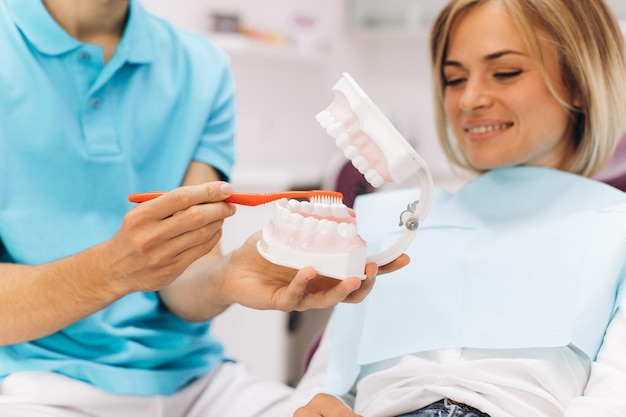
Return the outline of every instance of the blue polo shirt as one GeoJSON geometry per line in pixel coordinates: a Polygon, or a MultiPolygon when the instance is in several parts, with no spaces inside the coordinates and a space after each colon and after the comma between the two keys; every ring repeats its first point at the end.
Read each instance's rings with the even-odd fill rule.
{"type": "MultiPolygon", "coordinates": [[[[112,59],[104,65],[102,48],[72,39],[51,17],[40,0],[0,0],[0,261],[36,265],[71,255],[113,236],[131,205],[127,200],[128,193],[151,190],[167,190],[180,186],[190,161],[197,160],[213,166],[228,179],[234,159],[235,91],[227,56],[203,36],[175,28],[167,22],[148,13],[137,0],[130,0],[130,13],[124,35],[112,59]]],[[[209,333],[209,323],[191,323],[176,318],[163,306],[156,293],[134,293],[53,335],[27,343],[0,348],[0,379],[18,371],[49,370],[94,384],[107,392],[146,395],[170,395],[224,360],[222,347],[209,333]]]]}

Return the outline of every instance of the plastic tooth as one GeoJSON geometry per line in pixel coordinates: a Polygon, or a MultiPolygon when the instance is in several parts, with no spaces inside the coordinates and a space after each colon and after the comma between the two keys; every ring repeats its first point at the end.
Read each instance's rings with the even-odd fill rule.
{"type": "Polygon", "coordinates": [[[289,212],[286,206],[280,204],[276,204],[278,205],[275,205],[273,212],[278,215],[285,213],[285,214],[289,214],[289,212]]]}
{"type": "Polygon", "coordinates": [[[302,223],[302,230],[306,232],[312,232],[316,230],[318,222],[315,218],[311,217],[305,217],[302,223]]]}
{"type": "Polygon", "coordinates": [[[341,134],[344,130],[344,126],[343,122],[339,121],[338,121],[331,124],[326,128],[328,133],[331,137],[335,138],[341,134]]]}
{"type": "Polygon", "coordinates": [[[315,117],[318,122],[325,128],[333,121],[334,121],[334,118],[329,110],[324,110],[316,115],[315,117]]]}
{"type": "Polygon", "coordinates": [[[349,237],[347,235],[348,231],[347,227],[347,223],[340,223],[338,226],[337,231],[338,235],[345,238],[345,237],[349,237]]]}
{"type": "Polygon", "coordinates": [[[319,221],[318,229],[317,229],[319,233],[324,234],[333,234],[337,232],[338,225],[336,222],[327,220],[328,219],[323,219],[319,221]]]}
{"type": "Polygon", "coordinates": [[[331,212],[334,217],[339,218],[344,218],[349,217],[348,212],[348,207],[343,204],[336,204],[331,206],[331,212]]]}
{"type": "Polygon", "coordinates": [[[354,145],[351,145],[343,149],[344,155],[347,159],[351,160],[359,155],[358,150],[354,145]]]}
{"type": "Polygon", "coordinates": [[[296,213],[294,213],[290,215],[288,219],[287,226],[294,229],[300,229],[303,223],[304,219],[305,218],[301,215],[296,213]]]}
{"type": "Polygon", "coordinates": [[[338,135],[335,142],[337,147],[341,149],[343,149],[351,145],[350,135],[346,132],[345,131],[338,135]]]}
{"type": "Polygon", "coordinates": [[[333,124],[337,122],[337,119],[331,115],[328,115],[327,117],[319,121],[320,125],[325,129],[326,129],[333,124]]]}
{"type": "Polygon", "coordinates": [[[369,165],[365,157],[364,157],[360,155],[352,159],[352,163],[357,170],[361,173],[363,174],[367,171],[369,170],[369,165]]]}
{"type": "Polygon", "coordinates": [[[321,120],[325,119],[329,113],[329,111],[325,109],[325,110],[322,111],[315,115],[315,119],[319,122],[321,122],[321,120]]]}
{"type": "Polygon", "coordinates": [[[303,213],[308,214],[312,214],[313,212],[313,204],[307,201],[302,201],[300,205],[300,209],[303,213]]]}
{"type": "Polygon", "coordinates": [[[292,212],[299,211],[301,206],[301,205],[299,201],[294,199],[290,199],[287,204],[287,208],[292,212]]]}
{"type": "Polygon", "coordinates": [[[330,205],[326,204],[318,204],[314,206],[314,214],[315,214],[321,217],[329,217],[331,213],[331,210],[330,205]]]}
{"type": "Polygon", "coordinates": [[[343,222],[345,223],[339,223],[337,229],[337,234],[342,237],[345,238],[351,238],[357,235],[356,231],[357,232],[356,226],[353,224],[343,222]]]}
{"type": "Polygon", "coordinates": [[[376,171],[372,169],[370,169],[365,173],[365,177],[368,182],[374,187],[377,188],[383,185],[384,184],[384,180],[380,174],[376,171]]]}
{"type": "Polygon", "coordinates": [[[278,206],[276,206],[274,212],[273,211],[273,216],[275,224],[282,225],[286,224],[288,221],[290,214],[290,213],[286,208],[278,206]]]}

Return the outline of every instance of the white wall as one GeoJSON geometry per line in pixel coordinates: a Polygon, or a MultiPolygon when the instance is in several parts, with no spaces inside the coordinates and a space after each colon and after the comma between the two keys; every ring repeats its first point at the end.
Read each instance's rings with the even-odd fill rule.
{"type": "Polygon", "coordinates": [[[314,120],[314,115],[326,107],[332,97],[329,90],[345,70],[350,73],[429,164],[437,183],[455,189],[464,179],[456,180],[436,141],[431,106],[431,92],[426,33],[385,37],[346,33],[344,0],[203,0],[180,0],[175,4],[168,0],[142,0],[150,9],[194,30],[208,33],[211,13],[217,10],[239,10],[244,25],[260,30],[275,31],[289,36],[299,32],[293,28],[293,17],[305,14],[316,20],[315,38],[318,49],[311,50],[310,42],[298,49],[272,53],[258,45],[236,44],[210,34],[219,43],[223,43],[231,55],[238,88],[238,107],[240,126],[237,136],[238,161],[233,176],[233,181],[244,188],[299,186],[313,185],[322,177],[327,162],[338,154],[335,146],[314,120]],[[259,184],[259,178],[264,178],[264,184],[259,184]]]}
{"type": "Polygon", "coordinates": [[[160,16],[162,16],[175,23],[183,27],[193,30],[202,32],[209,28],[210,20],[210,11],[206,1],[198,0],[178,0],[174,1],[168,0],[140,0],[143,5],[151,11],[160,16]]]}

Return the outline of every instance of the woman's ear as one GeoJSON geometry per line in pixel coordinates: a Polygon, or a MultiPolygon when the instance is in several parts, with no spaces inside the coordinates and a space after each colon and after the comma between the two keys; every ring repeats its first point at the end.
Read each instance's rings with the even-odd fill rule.
{"type": "Polygon", "coordinates": [[[583,101],[579,92],[576,92],[571,103],[572,107],[576,110],[578,111],[582,109],[583,105],[583,101]]]}

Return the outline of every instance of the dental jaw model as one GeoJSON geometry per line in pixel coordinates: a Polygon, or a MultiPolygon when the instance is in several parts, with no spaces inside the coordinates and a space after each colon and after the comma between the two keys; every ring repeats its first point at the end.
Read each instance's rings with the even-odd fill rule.
{"type": "Polygon", "coordinates": [[[265,258],[274,263],[299,269],[305,266],[314,266],[319,274],[340,279],[353,276],[363,277],[366,255],[366,243],[357,233],[356,221],[352,211],[337,198],[314,198],[310,201],[300,201],[293,199],[282,199],[275,203],[272,218],[264,227],[262,239],[258,243],[258,250],[265,258]]]}
{"type": "Polygon", "coordinates": [[[275,204],[273,217],[263,230],[263,235],[258,245],[259,252],[267,259],[274,263],[295,268],[314,266],[319,274],[340,279],[354,276],[364,278],[365,263],[374,262],[379,265],[385,265],[400,256],[412,242],[420,222],[425,219],[432,201],[433,184],[431,173],[423,160],[356,83],[349,74],[344,73],[340,81],[333,87],[334,98],[328,107],[316,116],[318,121],[335,140],[337,146],[373,187],[377,188],[386,183],[400,184],[410,178],[417,176],[420,184],[420,199],[408,203],[400,213],[400,227],[404,226],[404,232],[396,243],[379,254],[367,255],[367,244],[358,234],[354,214],[337,198],[313,198],[310,202],[284,199],[275,204]]]}

